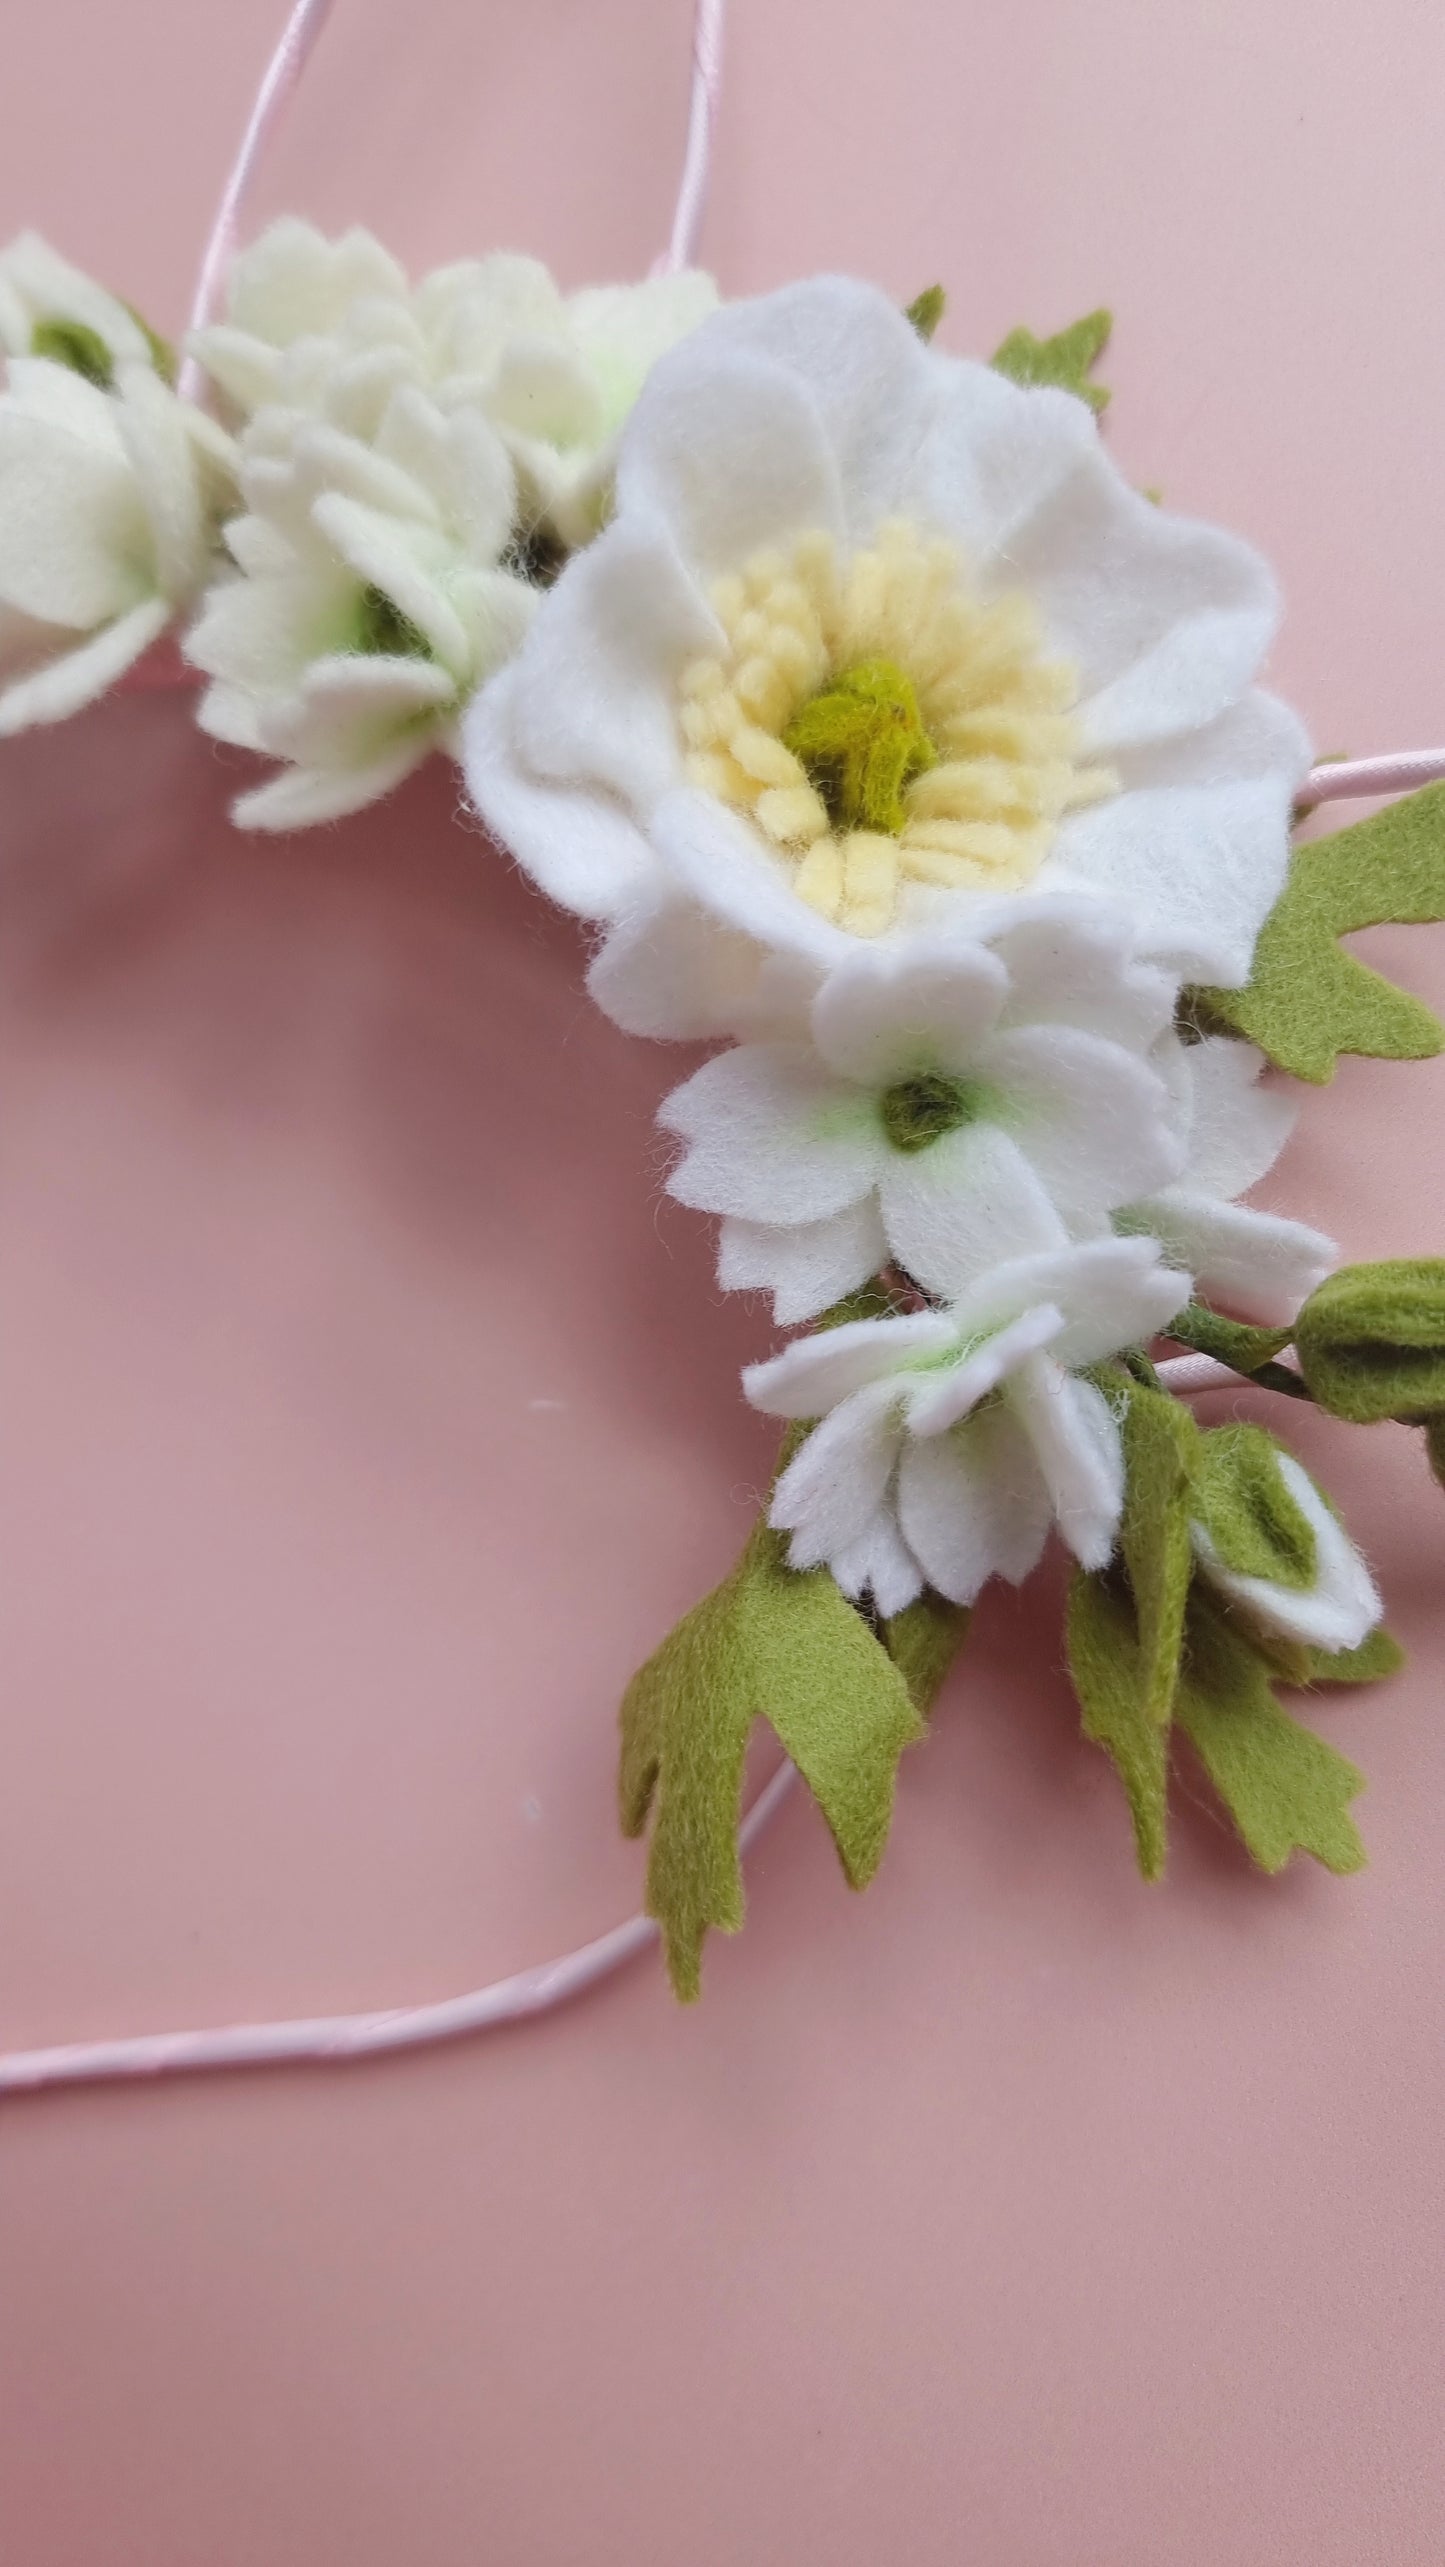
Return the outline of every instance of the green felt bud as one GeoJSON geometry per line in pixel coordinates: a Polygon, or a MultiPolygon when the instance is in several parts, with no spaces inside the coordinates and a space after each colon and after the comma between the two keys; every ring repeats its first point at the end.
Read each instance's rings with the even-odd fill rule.
{"type": "Polygon", "coordinates": [[[1050,337],[1041,339],[1022,326],[1011,331],[991,358],[992,367],[1025,386],[1051,386],[1067,390],[1085,401],[1096,412],[1102,411],[1110,399],[1110,391],[1090,379],[1092,369],[1107,344],[1112,326],[1112,314],[1101,307],[1050,337]]]}
{"type": "Polygon", "coordinates": [[[1308,1299],[1295,1325],[1294,1338],[1304,1379],[1313,1397],[1331,1413],[1358,1423],[1390,1418],[1424,1421],[1445,1410],[1445,1259],[1391,1260],[1345,1268],[1325,1280],[1308,1299]]]}
{"type": "Polygon", "coordinates": [[[1252,1859],[1266,1872],[1280,1871],[1295,1849],[1304,1850],[1336,1874],[1361,1869],[1366,1854],[1347,1806],[1365,1781],[1356,1768],[1282,1709],[1272,1691],[1269,1665],[1237,1624],[1196,1589],[1190,1611],[1184,1667],[1175,1702],[1175,1721],[1187,1733],[1252,1859]]]}
{"type": "Polygon", "coordinates": [[[946,296],[944,288],[937,283],[920,292],[906,307],[905,316],[918,334],[926,343],[932,340],[946,310],[946,296]]]}
{"type": "Polygon", "coordinates": [[[1236,1321],[1215,1312],[1192,1300],[1163,1333],[1172,1340],[1248,1376],[1254,1376],[1291,1342],[1293,1332],[1290,1326],[1271,1328],[1236,1321]]]}
{"type": "Polygon", "coordinates": [[[936,754],[924,728],[912,682],[901,668],[887,659],[873,659],[848,670],[801,707],[782,735],[784,746],[796,756],[823,801],[833,827],[842,832],[865,830],[898,835],[908,817],[902,797],[907,784],[936,763],[936,754]]]}
{"type": "Polygon", "coordinates": [[[38,321],[31,332],[30,354],[66,367],[100,390],[111,390],[114,380],[114,363],[110,349],[98,332],[76,320],[53,317],[38,321]]]}
{"type": "Polygon", "coordinates": [[[1313,1084],[1329,1082],[1342,1052],[1397,1060],[1432,1056],[1445,1045],[1445,1030],[1429,1008],[1347,953],[1337,940],[1348,932],[1384,923],[1425,923],[1445,919],[1445,784],[1436,784],[1398,801],[1369,819],[1297,848],[1284,890],[1257,939],[1249,984],[1243,990],[1197,989],[1185,995],[1196,1028],[1238,1034],[1256,1044],[1279,1067],[1313,1084]]]}
{"type": "Polygon", "coordinates": [[[1315,1531],[1279,1471],[1279,1447],[1264,1427],[1234,1422],[1205,1434],[1194,1490],[1195,1511],[1227,1570],[1298,1591],[1310,1589],[1319,1573],[1315,1531]]]}

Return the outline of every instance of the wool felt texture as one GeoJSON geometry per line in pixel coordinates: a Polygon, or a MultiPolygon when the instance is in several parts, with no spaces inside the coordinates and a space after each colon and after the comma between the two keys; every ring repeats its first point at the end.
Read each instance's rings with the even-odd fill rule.
{"type": "Polygon", "coordinates": [[[906,1683],[920,1715],[927,1716],[965,1638],[971,1619],[971,1608],[958,1606],[928,1588],[910,1605],[882,1625],[883,1641],[906,1683]]]}
{"type": "Polygon", "coordinates": [[[1310,1521],[1293,1496],[1280,1466],[1280,1449],[1266,1429],[1249,1423],[1230,1423],[1203,1435],[1195,1467],[1193,1496],[1196,1513],[1224,1566],[1240,1575],[1300,1589],[1311,1587],[1318,1573],[1318,1547],[1310,1521]]]}
{"type": "Polygon", "coordinates": [[[30,354],[65,366],[101,390],[110,390],[114,380],[114,362],[111,351],[100,334],[80,321],[57,318],[48,318],[37,322],[31,335],[30,354]]]}
{"type": "Polygon", "coordinates": [[[905,308],[905,316],[924,343],[932,341],[946,311],[947,299],[945,290],[940,284],[934,284],[920,292],[905,308]]]}
{"type": "Polygon", "coordinates": [[[1367,1858],[1348,1805],[1365,1783],[1358,1769],[1284,1711],[1273,1694],[1268,1664],[1234,1620],[1196,1592],[1190,1611],[1184,1664],[1175,1703],[1175,1720],[1190,1739],[1252,1859],[1266,1872],[1278,1872],[1296,1849],[1306,1851],[1333,1872],[1344,1874],[1360,1869],[1367,1858]]]}
{"type": "Polygon", "coordinates": [[[1190,1531],[1191,1505],[1205,1441],[1188,1410],[1166,1393],[1133,1380],[1128,1387],[1128,1408],[1121,1428],[1127,1489],[1121,1526],[1121,1552],[1137,1622],[1137,1684],[1143,1717],[1156,1726],[1167,1724],[1176,1681],[1193,1560],[1190,1531]]]}
{"type": "MultiPolygon", "coordinates": [[[[743,1920],[743,1889],[736,1843],[746,1743],[755,1717],[766,1717],[823,1809],[849,1886],[862,1889],[876,1870],[889,1831],[898,1756],[923,1733],[923,1722],[902,1669],[824,1569],[800,1575],[786,1567],[779,1537],[760,1523],[732,1575],[684,1619],[634,1679],[623,1700],[619,1801],[624,1832],[638,1836],[655,1809],[647,1872],[646,1907],[662,1927],[669,1974],[680,1999],[698,1996],[702,1946],[709,1927],[735,1932],[743,1920]]],[[[942,1624],[913,1622],[896,1645],[925,1681],[941,1680],[942,1624]]]]}
{"type": "Polygon", "coordinates": [[[1107,388],[1091,380],[1092,369],[1107,346],[1112,327],[1112,313],[1101,307],[1053,335],[1042,340],[1021,325],[1010,332],[991,358],[994,368],[1026,386],[1055,386],[1080,396],[1098,414],[1112,398],[1107,388]]]}
{"type": "Polygon", "coordinates": [[[1216,1312],[1197,1301],[1192,1301],[1170,1322],[1165,1333],[1171,1340],[1212,1358],[1246,1377],[1264,1381],[1268,1386],[1300,1393],[1300,1382],[1272,1361],[1292,1340],[1294,1324],[1269,1328],[1243,1323],[1216,1312]]]}
{"type": "Polygon", "coordinates": [[[1430,923],[1445,919],[1445,784],[1435,784],[1322,841],[1297,849],[1283,892],[1261,929],[1248,982],[1241,990],[1204,987],[1189,994],[1200,1021],[1248,1037],[1280,1068],[1317,1085],[1331,1080],[1340,1052],[1395,1059],[1430,1057],[1445,1047],[1445,1030],[1430,1009],[1343,950],[1337,939],[1350,932],[1384,923],[1430,923]]]}
{"type": "Polygon", "coordinates": [[[1427,1420],[1445,1410],[1445,1259],[1389,1260],[1344,1268],[1321,1284],[1299,1314],[1294,1333],[1296,1349],[1309,1393],[1332,1414],[1360,1424],[1384,1419],[1427,1420]]]}
{"type": "Polygon", "coordinates": [[[1425,1448],[1432,1472],[1440,1486],[1445,1490],[1445,1414],[1427,1419],[1424,1424],[1425,1448]]]}
{"type": "Polygon", "coordinates": [[[1230,1565],[1204,1519],[1203,1504],[1190,1529],[1198,1566],[1212,1589],[1225,1599],[1269,1653],[1281,1642],[1332,1652],[1358,1647],[1380,1620],[1383,1605],[1369,1570],[1324,1495],[1293,1455],[1277,1447],[1271,1463],[1259,1454],[1259,1485],[1246,1492],[1246,1510],[1237,1508],[1240,1489],[1237,1481],[1223,1492],[1227,1527],[1244,1551],[1261,1560],[1277,1552],[1275,1566],[1261,1571],[1230,1565]],[[1299,1575],[1304,1556],[1301,1516],[1312,1547],[1313,1566],[1307,1578],[1299,1575]]]}
{"type": "Polygon", "coordinates": [[[1144,1879],[1154,1881],[1163,1875],[1167,1846],[1168,1725],[1152,1717],[1147,1705],[1148,1687],[1136,1613],[1129,1594],[1117,1576],[1075,1572],[1070,1585],[1066,1614],[1066,1651],[1085,1735],[1108,1752],[1120,1776],[1130,1808],[1139,1871],[1144,1879]]]}

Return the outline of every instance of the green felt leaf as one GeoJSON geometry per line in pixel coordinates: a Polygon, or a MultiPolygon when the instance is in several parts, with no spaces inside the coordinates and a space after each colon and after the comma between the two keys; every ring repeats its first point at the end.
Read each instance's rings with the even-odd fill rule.
{"type": "Polygon", "coordinates": [[[1332,1079],[1340,1052],[1396,1059],[1426,1058],[1445,1048],[1445,1030],[1430,1009],[1343,950],[1337,940],[1345,933],[1383,923],[1423,923],[1445,919],[1445,785],[1436,783],[1361,822],[1296,850],[1285,889],[1256,941],[1251,979],[1245,990],[1199,989],[1188,994],[1197,1022],[1254,1041],[1278,1067],[1315,1084],[1332,1079]]]}
{"type": "Polygon", "coordinates": [[[1086,401],[1096,413],[1102,411],[1111,397],[1107,388],[1090,380],[1091,370],[1107,344],[1112,326],[1112,313],[1100,307],[1051,337],[1041,339],[1022,326],[1010,332],[990,360],[995,369],[1026,386],[1053,386],[1069,391],[1086,401]]]}
{"type": "Polygon", "coordinates": [[[1193,1300],[1170,1323],[1163,1333],[1174,1341],[1248,1376],[1255,1374],[1290,1343],[1293,1331],[1290,1327],[1269,1328],[1236,1321],[1215,1312],[1193,1300]]]}
{"type": "Polygon", "coordinates": [[[920,292],[906,307],[905,316],[918,334],[926,342],[931,341],[946,311],[946,296],[944,288],[939,284],[934,284],[920,292]]]}
{"type": "Polygon", "coordinates": [[[1195,1494],[1197,1513],[1225,1567],[1243,1576],[1269,1580],[1283,1587],[1304,1591],[1313,1585],[1319,1571],[1315,1531],[1286,1482],[1279,1466],[1281,1449],[1266,1429],[1250,1423],[1230,1423],[1204,1434],[1195,1494]]]}
{"type": "Polygon", "coordinates": [[[1431,1469],[1439,1485],[1445,1490],[1445,1414],[1439,1414],[1423,1420],[1426,1450],[1431,1469]]]}
{"type": "Polygon", "coordinates": [[[1306,1649],[1306,1683],[1352,1685],[1377,1681],[1395,1674],[1405,1663],[1405,1651],[1381,1623],[1354,1649],[1330,1652],[1315,1648],[1306,1649]]]}
{"type": "Polygon", "coordinates": [[[1445,1259],[1389,1260],[1344,1268],[1326,1279],[1306,1301],[1293,1330],[1302,1375],[1313,1398],[1331,1413],[1358,1423],[1390,1418],[1425,1422],[1445,1410],[1445,1259]]]}
{"type": "Polygon", "coordinates": [[[1184,1666],[1175,1702],[1175,1721],[1188,1735],[1253,1860],[1268,1873],[1280,1871],[1295,1849],[1306,1851],[1332,1871],[1343,1874],[1359,1869],[1367,1858],[1347,1805],[1363,1786],[1363,1775],[1324,1741],[1290,1717],[1275,1699],[1268,1665],[1238,1625],[1196,1592],[1189,1618],[1184,1666]]]}
{"type": "Polygon", "coordinates": [[[1132,1817],[1138,1868],[1147,1881],[1163,1874],[1167,1847],[1168,1728],[1150,1711],[1135,1610],[1120,1579],[1076,1571],[1070,1583],[1066,1619],[1066,1646],[1070,1674],[1080,1706],[1084,1733],[1110,1755],[1122,1781],[1132,1817]]]}
{"type": "Polygon", "coordinates": [[[1138,1646],[1137,1674],[1144,1717],[1158,1725],[1168,1721],[1176,1681],[1193,1560],[1190,1532],[1193,1485],[1205,1440],[1185,1407],[1165,1392],[1134,1385],[1121,1431],[1127,1487],[1121,1530],[1121,1552],[1134,1603],[1138,1646]]]}
{"type": "Polygon", "coordinates": [[[877,1870],[890,1824],[897,1761],[924,1727],[902,1671],[826,1570],[798,1573],[787,1567],[781,1538],[760,1522],[733,1574],[681,1622],[629,1686],[623,1705],[619,1802],[624,1831],[636,1836],[655,1810],[647,1876],[646,1908],[660,1922],[673,1987],[684,2000],[699,1994],[701,1949],[709,1926],[734,1932],[744,1916],[737,1832],[747,1738],[755,1716],[765,1716],[820,1802],[849,1884],[861,1889],[877,1870]]]}
{"type": "Polygon", "coordinates": [[[954,1604],[928,1588],[917,1600],[882,1626],[882,1638],[890,1656],[903,1675],[919,1713],[927,1716],[968,1630],[972,1609],[954,1604]]]}

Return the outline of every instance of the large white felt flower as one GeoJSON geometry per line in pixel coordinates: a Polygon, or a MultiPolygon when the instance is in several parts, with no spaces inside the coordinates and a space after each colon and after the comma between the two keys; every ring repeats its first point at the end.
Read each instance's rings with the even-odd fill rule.
{"type": "Polygon", "coordinates": [[[1108,1239],[1073,1245],[1042,1215],[1018,1233],[1039,1243],[977,1275],[948,1309],[851,1323],[800,1340],[743,1376],[752,1404],[778,1417],[820,1420],[777,1482],[769,1521],[790,1533],[792,1566],[826,1565],[851,1597],[869,1591],[880,1614],[895,1614],[928,1584],[960,1603],[970,1603],[991,1575],[1021,1580],[1037,1562],[1053,1522],[1084,1567],[1099,1568],[1112,1550],[1122,1505],[1124,1477],[1119,1427],[1104,1394],[1078,1370],[1157,1332],[1188,1298],[1188,1278],[1165,1267],[1153,1241],[1108,1239]]]}
{"type": "Polygon", "coordinates": [[[0,350],[12,358],[41,356],[64,365],[104,389],[111,385],[117,368],[124,364],[153,367],[169,353],[130,308],[52,249],[39,235],[26,231],[0,251],[0,350]]]}
{"type": "Polygon", "coordinates": [[[211,559],[216,517],[229,484],[231,443],[212,423],[178,400],[149,364],[122,362],[105,391],[68,365],[41,358],[14,358],[0,402],[0,735],[67,717],[106,690],[193,600],[211,559]]]}
{"type": "Polygon", "coordinates": [[[476,413],[445,414],[413,384],[392,390],[371,442],[305,414],[262,410],[244,434],[240,475],[245,512],[224,530],[235,573],[216,581],[185,644],[187,656],[212,678],[198,717],[211,734],[289,762],[283,773],[239,798],[233,814],[242,825],[281,830],[335,817],[379,798],[436,747],[450,747],[459,709],[482,680],[518,646],[538,593],[511,554],[516,503],[513,469],[497,433],[476,413]]]}
{"type": "Polygon", "coordinates": [[[1190,1526],[1196,1564],[1210,1583],[1238,1610],[1265,1633],[1333,1653],[1357,1648],[1379,1621],[1384,1607],[1368,1568],[1305,1469],[1290,1454],[1276,1452],[1275,1463],[1286,1490],[1309,1532],[1313,1553],[1313,1574],[1298,1584],[1228,1568],[1209,1530],[1200,1522],[1190,1526]]]}
{"type": "Polygon", "coordinates": [[[1118,1226],[1151,1231],[1176,1261],[1192,1270],[1200,1295],[1258,1323],[1282,1324],[1294,1318],[1301,1303],[1337,1262],[1338,1249],[1324,1234],[1289,1218],[1245,1206],[1235,1201],[1272,1167],[1294,1124],[1298,1104],[1278,1088],[1261,1084],[1265,1057],[1251,1045],[1216,1036],[1188,1046],[1169,1035],[1157,1046],[1154,1059],[1176,1095],[1186,1152],[1182,1170],[1168,1186],[1127,1210],[1118,1226]]]}
{"type": "Polygon", "coordinates": [[[724,1214],[719,1275],[725,1286],[770,1288],[783,1324],[811,1317],[894,1260],[931,1293],[946,1296],[977,1267],[981,1240],[998,1233],[1007,1241],[1042,1196],[1077,1236],[1101,1229],[1114,1208],[1174,1174],[1181,1161],[1171,1095],[1141,1054],[1170,1008],[1170,984],[1154,973],[1104,966],[1086,906],[1043,942],[1021,920],[993,946],[920,940],[889,948],[857,947],[825,979],[794,1036],[739,1046],[710,1060],[664,1103],[659,1120],[689,1145],[669,1181],[672,1193],[695,1208],[724,1214]]]}
{"type": "Polygon", "coordinates": [[[374,238],[358,228],[331,242],[305,221],[286,218],[272,225],[232,266],[226,321],[197,334],[195,351],[237,408],[248,416],[265,407],[310,412],[367,439],[377,434],[389,397],[404,383],[423,390],[444,410],[479,409],[502,433],[518,469],[524,517],[571,545],[595,533],[604,504],[614,437],[654,361],[716,306],[716,286],[701,272],[563,295],[540,262],[508,254],[455,263],[411,284],[404,270],[374,238]]]}
{"type": "Polygon", "coordinates": [[[472,709],[466,766],[479,811],[551,895],[612,929],[597,993],[624,1020],[657,1032],[715,1030],[750,945],[835,961],[854,937],[910,935],[1010,889],[1039,898],[1063,887],[1108,900],[1130,918],[1139,947],[1178,976],[1237,985],[1286,873],[1290,805],[1308,753],[1296,718],[1252,684],[1277,619],[1274,581],[1241,541],[1150,505],[1112,467],[1086,404],[928,348],[879,292],[829,277],[719,312],[656,367],[621,440],[614,522],[559,580],[516,666],[472,709]]]}

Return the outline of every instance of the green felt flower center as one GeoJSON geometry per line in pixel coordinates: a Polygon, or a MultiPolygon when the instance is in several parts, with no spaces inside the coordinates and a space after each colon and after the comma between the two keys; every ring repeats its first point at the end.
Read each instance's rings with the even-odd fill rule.
{"type": "Polygon", "coordinates": [[[60,318],[47,318],[36,323],[31,334],[31,355],[62,365],[102,390],[110,390],[114,381],[114,365],[110,350],[98,332],[78,321],[60,318]]]}
{"type": "Polygon", "coordinates": [[[353,649],[364,655],[431,659],[433,652],[426,636],[385,591],[374,585],[369,585],[361,592],[353,649]]]}
{"type": "Polygon", "coordinates": [[[928,1148],[940,1138],[976,1118],[984,1100],[979,1086],[938,1072],[926,1072],[897,1083],[882,1094],[879,1110],[885,1135],[893,1148],[910,1156],[928,1148]]]}
{"type": "Polygon", "coordinates": [[[908,784],[936,763],[936,753],[923,724],[914,688],[906,673],[891,660],[868,659],[844,673],[802,705],[782,735],[783,745],[797,758],[825,806],[831,826],[840,833],[863,830],[898,836],[908,820],[903,795],[908,784]]]}

